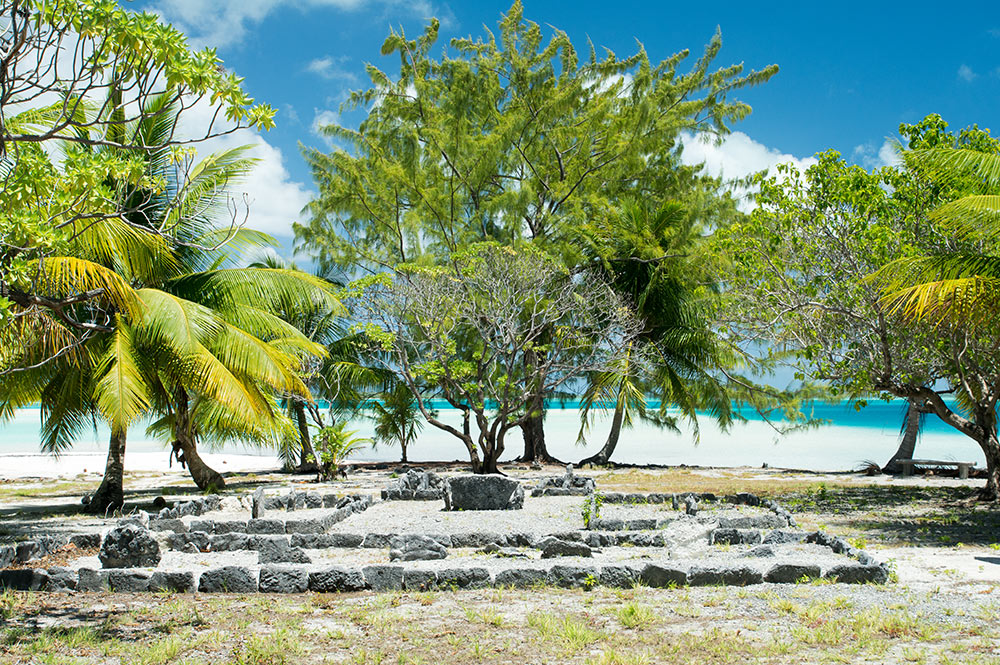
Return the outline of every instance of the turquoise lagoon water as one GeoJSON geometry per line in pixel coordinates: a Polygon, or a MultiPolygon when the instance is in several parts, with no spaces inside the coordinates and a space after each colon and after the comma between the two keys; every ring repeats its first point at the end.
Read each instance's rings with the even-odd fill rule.
{"type": "MultiPolygon", "coordinates": [[[[623,463],[714,466],[762,466],[818,470],[849,470],[868,460],[883,464],[896,449],[903,407],[900,402],[873,402],[859,412],[844,404],[819,403],[813,406],[813,416],[829,421],[827,425],[781,436],[755,414],[748,414],[749,421],[723,432],[707,418],[702,418],[700,440],[695,442],[690,426],[679,434],[643,425],[623,431],[614,459],[623,463]]],[[[565,461],[576,461],[599,449],[611,419],[605,414],[594,423],[585,446],[577,443],[580,421],[575,403],[553,404],[546,417],[546,438],[550,452],[565,461]]],[[[917,457],[951,460],[973,461],[982,466],[985,460],[977,445],[933,417],[928,417],[917,451],[917,457]]],[[[0,425],[0,456],[38,453],[39,413],[37,408],[21,409],[12,421],[0,425]]],[[[411,462],[466,459],[463,444],[448,434],[427,424],[410,450],[411,462]]],[[[106,452],[108,430],[100,424],[81,436],[70,454],[93,454],[106,452]]],[[[146,436],[144,422],[130,430],[128,451],[167,454],[165,443],[146,436]]],[[[397,448],[382,446],[361,451],[355,459],[367,461],[391,461],[399,458],[397,448]]],[[[274,457],[273,451],[231,444],[219,452],[274,457]]],[[[507,438],[507,459],[519,455],[522,439],[518,429],[507,438]]],[[[458,411],[441,408],[440,418],[459,427],[461,420],[458,411]]],[[[352,423],[362,436],[372,436],[372,423],[361,420],[352,423]]]]}

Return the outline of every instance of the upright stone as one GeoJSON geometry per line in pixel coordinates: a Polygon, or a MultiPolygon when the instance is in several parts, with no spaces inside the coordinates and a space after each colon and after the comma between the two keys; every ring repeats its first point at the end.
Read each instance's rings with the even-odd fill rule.
{"type": "Polygon", "coordinates": [[[262,486],[253,493],[252,502],[252,508],[251,510],[253,519],[259,519],[263,518],[265,512],[264,503],[264,491],[262,486]]]}
{"type": "Polygon", "coordinates": [[[154,567],[159,564],[161,557],[159,545],[149,530],[133,524],[128,524],[112,529],[105,537],[99,553],[99,558],[104,568],[154,567]]]}
{"type": "Polygon", "coordinates": [[[444,500],[446,510],[515,510],[523,508],[524,490],[519,482],[501,475],[491,474],[487,475],[478,475],[460,476],[448,479],[445,483],[444,500]]]}

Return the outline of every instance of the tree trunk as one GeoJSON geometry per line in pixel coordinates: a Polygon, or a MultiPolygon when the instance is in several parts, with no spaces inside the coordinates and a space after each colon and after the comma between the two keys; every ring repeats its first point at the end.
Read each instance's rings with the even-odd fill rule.
{"type": "Polygon", "coordinates": [[[984,453],[987,464],[987,482],[985,487],[981,490],[979,498],[984,501],[995,502],[1000,501],[1000,439],[998,439],[996,411],[992,408],[979,408],[976,420],[983,434],[983,438],[979,442],[980,446],[984,453]]]}
{"type": "Polygon", "coordinates": [[[126,432],[113,430],[110,439],[108,456],[104,476],[101,484],[97,490],[91,497],[85,509],[88,513],[105,514],[122,508],[124,504],[123,482],[124,466],[124,459],[126,444],[126,432]]]}
{"type": "Polygon", "coordinates": [[[408,463],[407,452],[407,444],[400,441],[401,453],[401,463],[405,464],[408,463]]]}
{"type": "MultiPolygon", "coordinates": [[[[527,415],[521,426],[524,444],[524,451],[517,461],[522,462],[555,463],[562,463],[549,454],[546,447],[544,429],[545,395],[536,391],[529,399],[525,405],[527,415]]],[[[524,355],[525,373],[530,376],[539,360],[539,353],[527,350],[524,355]]]]}
{"type": "Polygon", "coordinates": [[[225,486],[225,481],[221,474],[210,468],[201,458],[197,450],[193,424],[190,416],[188,395],[182,387],[178,387],[175,391],[175,437],[174,448],[184,454],[183,458],[179,458],[182,464],[186,464],[192,478],[200,490],[222,490],[225,486]]]}
{"type": "Polygon", "coordinates": [[[882,473],[896,475],[902,473],[902,467],[897,461],[904,459],[912,459],[919,434],[921,425],[921,412],[912,401],[908,401],[902,436],[897,450],[883,468],[882,473]]]}
{"type": "Polygon", "coordinates": [[[299,473],[317,473],[319,468],[316,455],[313,447],[311,441],[305,407],[302,401],[293,397],[293,410],[295,415],[300,437],[300,465],[295,471],[299,473]]]}
{"type": "Polygon", "coordinates": [[[980,499],[984,501],[996,502],[1000,502],[1000,443],[997,439],[995,430],[993,436],[985,443],[980,443],[985,454],[987,463],[987,483],[980,493],[980,499]]]}
{"type": "Polygon", "coordinates": [[[183,461],[186,465],[193,480],[200,490],[205,491],[211,489],[216,491],[224,488],[226,484],[222,475],[207,465],[199,455],[195,441],[191,438],[183,435],[178,437],[175,445],[183,452],[183,461]]]}
{"type": "Polygon", "coordinates": [[[625,403],[623,390],[620,390],[616,403],[616,406],[607,440],[603,446],[596,454],[584,459],[579,462],[578,466],[590,465],[603,466],[608,464],[612,455],[615,450],[618,443],[623,421],[625,403]]]}

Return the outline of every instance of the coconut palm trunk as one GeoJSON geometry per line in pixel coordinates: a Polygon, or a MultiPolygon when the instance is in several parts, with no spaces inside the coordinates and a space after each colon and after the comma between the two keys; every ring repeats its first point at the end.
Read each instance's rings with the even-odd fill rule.
{"type": "Polygon", "coordinates": [[[914,454],[922,423],[922,414],[912,401],[908,401],[902,429],[902,435],[897,450],[883,468],[882,473],[897,475],[902,472],[902,466],[898,461],[904,459],[912,459],[914,454]]]}
{"type": "Polygon", "coordinates": [[[99,514],[105,514],[122,508],[124,504],[123,477],[124,473],[124,460],[126,444],[126,431],[115,428],[112,431],[109,443],[109,449],[104,476],[101,484],[98,489],[91,497],[86,507],[87,512],[99,514]]]}
{"type": "Polygon", "coordinates": [[[602,466],[607,465],[618,444],[624,419],[625,403],[624,383],[626,379],[622,378],[622,383],[619,388],[616,404],[608,436],[605,443],[602,447],[596,454],[581,460],[578,466],[591,465],[602,466]]]}
{"type": "Polygon", "coordinates": [[[319,469],[316,453],[312,445],[305,406],[303,402],[297,398],[293,398],[293,411],[298,429],[300,440],[300,463],[296,471],[299,473],[316,473],[319,469]]]}
{"type": "Polygon", "coordinates": [[[183,454],[183,462],[187,467],[192,478],[200,490],[222,490],[226,484],[222,475],[207,465],[199,455],[189,405],[189,396],[183,388],[179,387],[174,391],[175,425],[175,448],[183,454]]]}

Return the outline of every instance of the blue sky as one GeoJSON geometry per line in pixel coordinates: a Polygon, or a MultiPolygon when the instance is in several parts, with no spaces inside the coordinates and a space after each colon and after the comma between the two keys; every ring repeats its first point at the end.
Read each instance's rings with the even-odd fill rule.
{"type": "MultiPolygon", "coordinates": [[[[878,166],[892,157],[885,144],[901,122],[916,122],[928,113],[938,112],[955,128],[975,123],[1000,130],[1000,15],[994,3],[849,2],[701,3],[621,0],[617,2],[525,0],[525,18],[566,31],[581,51],[588,38],[622,56],[634,52],[637,38],[657,61],[687,47],[696,57],[719,25],[724,46],[716,63],[720,66],[741,62],[754,70],[776,62],[781,71],[765,86],[738,94],[755,109],[750,118],[732,128],[737,132],[719,148],[692,142],[686,157],[693,161],[707,160],[712,171],[734,177],[792,159],[807,165],[813,153],[832,148],[865,166],[878,166]]],[[[442,20],[441,45],[454,36],[481,36],[484,24],[493,29],[510,2],[480,0],[135,0],[126,6],[156,11],[185,32],[193,44],[215,46],[227,66],[245,78],[246,90],[279,110],[277,128],[260,136],[250,134],[227,142],[256,142],[262,168],[245,184],[252,201],[250,224],[279,236],[287,255],[291,240],[288,230],[314,189],[299,146],[327,147],[315,130],[317,123],[338,121],[337,109],[348,91],[365,87],[365,62],[392,71],[397,61],[379,56],[379,49],[391,25],[416,36],[432,15],[442,20]]]]}

